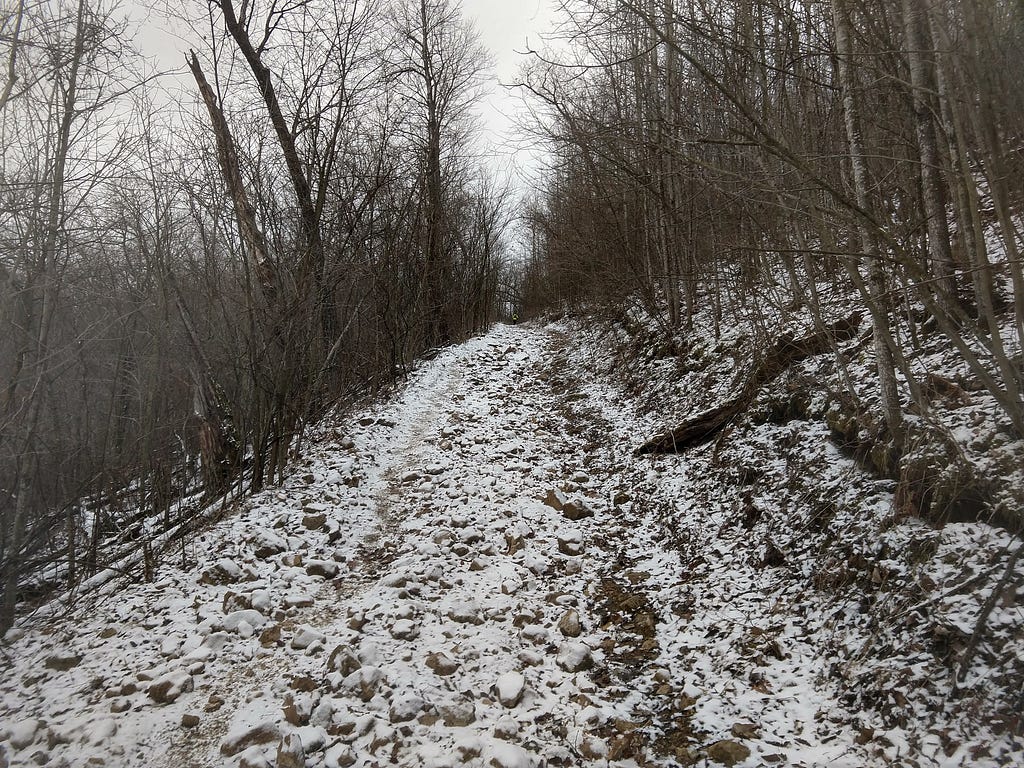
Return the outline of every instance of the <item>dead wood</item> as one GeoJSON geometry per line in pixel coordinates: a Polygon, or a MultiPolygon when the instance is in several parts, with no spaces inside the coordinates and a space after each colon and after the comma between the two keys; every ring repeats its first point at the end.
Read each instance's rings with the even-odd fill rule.
{"type": "Polygon", "coordinates": [[[712,438],[737,415],[745,411],[760,389],[766,384],[773,380],[794,363],[815,355],[829,351],[837,342],[846,341],[853,338],[861,321],[861,313],[855,312],[847,317],[813,334],[797,339],[787,332],[779,337],[750,375],[740,392],[716,407],[688,419],[669,431],[655,435],[637,449],[635,454],[666,453],[677,453],[688,447],[706,442],[712,438]]]}

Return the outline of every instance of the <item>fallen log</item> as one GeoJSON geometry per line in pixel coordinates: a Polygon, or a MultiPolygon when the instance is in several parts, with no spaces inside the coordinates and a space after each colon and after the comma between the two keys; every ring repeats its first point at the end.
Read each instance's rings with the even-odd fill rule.
{"type": "Polygon", "coordinates": [[[688,419],[669,431],[653,436],[634,451],[638,455],[657,453],[678,453],[686,448],[709,441],[736,416],[744,411],[762,387],[773,380],[794,363],[815,355],[829,351],[837,343],[854,338],[862,318],[860,312],[854,312],[844,319],[838,321],[820,331],[805,337],[797,339],[787,332],[780,336],[752,372],[739,393],[717,406],[688,419]]]}

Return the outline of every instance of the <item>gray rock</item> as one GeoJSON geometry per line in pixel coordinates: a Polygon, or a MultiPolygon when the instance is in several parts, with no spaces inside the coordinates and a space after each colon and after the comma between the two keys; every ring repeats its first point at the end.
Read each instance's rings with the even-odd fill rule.
{"type": "Polygon", "coordinates": [[[413,694],[406,694],[406,695],[395,697],[392,702],[389,712],[389,719],[391,723],[399,723],[411,721],[420,715],[424,710],[426,705],[423,699],[413,694]]]}

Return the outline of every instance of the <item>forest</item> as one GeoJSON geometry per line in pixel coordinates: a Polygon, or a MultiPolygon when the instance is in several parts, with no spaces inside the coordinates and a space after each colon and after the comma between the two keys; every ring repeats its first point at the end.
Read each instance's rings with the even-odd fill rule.
{"type": "Polygon", "coordinates": [[[752,333],[730,399],[638,446],[639,453],[674,453],[716,435],[795,359],[830,352],[842,385],[826,418],[834,436],[869,470],[894,482],[901,510],[924,519],[985,521],[1018,536],[1024,521],[1014,448],[983,472],[945,416],[952,402],[984,397],[998,448],[1024,438],[1024,4],[1019,0],[559,0],[551,5],[557,24],[540,40],[522,41],[520,74],[502,87],[522,97],[522,142],[545,149],[541,166],[523,187],[489,163],[478,112],[492,63],[469,14],[454,0],[219,0],[171,3],[168,11],[190,40],[173,89],[141,46],[137,21],[112,0],[5,0],[0,18],[0,633],[14,625],[19,606],[77,586],[109,568],[149,582],[161,550],[182,544],[239,500],[283,484],[321,423],[393,393],[424,360],[512,318],[585,317],[682,361],[706,327],[719,341],[740,325],[752,333]],[[936,350],[949,351],[963,367],[957,376],[930,365],[936,350]],[[851,369],[869,359],[868,378],[851,369]]]}
{"type": "Polygon", "coordinates": [[[111,557],[96,550],[109,538],[142,550],[140,520],[156,516],[169,528],[196,511],[181,499],[249,492],[277,482],[305,427],[328,410],[370,396],[403,375],[417,356],[490,325],[508,303],[507,232],[513,213],[507,185],[476,159],[472,113],[488,60],[469,23],[452,2],[225,2],[184,4],[179,10],[199,41],[187,55],[192,89],[185,102],[171,105],[118,2],[21,0],[5,4],[0,22],[4,70],[0,95],[0,322],[5,330],[0,341],[0,560],[3,576],[2,627],[11,625],[19,575],[52,567],[54,578],[74,583],[111,557]]]}
{"type": "Polygon", "coordinates": [[[1024,755],[1024,585],[1024,0],[538,0],[534,17],[554,20],[542,35],[517,41],[518,74],[500,82],[477,22],[498,6],[459,0],[168,0],[1,0],[0,5],[0,639],[0,765],[227,765],[237,768],[620,765],[1007,766],[1024,755]],[[520,171],[500,165],[482,106],[495,87],[515,98],[520,171]],[[164,23],[183,46],[168,69],[151,48],[139,11],[164,23]]]}

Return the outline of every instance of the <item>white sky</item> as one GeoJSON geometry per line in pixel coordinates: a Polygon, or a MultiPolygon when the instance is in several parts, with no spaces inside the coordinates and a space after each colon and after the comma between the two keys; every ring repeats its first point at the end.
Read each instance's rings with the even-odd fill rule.
{"type": "MultiPolygon", "coordinates": [[[[515,80],[522,56],[517,53],[526,50],[528,40],[532,47],[540,47],[540,35],[551,30],[553,21],[555,0],[462,0],[463,11],[473,22],[479,33],[483,46],[490,52],[494,67],[480,112],[485,134],[483,144],[492,166],[499,170],[511,173],[514,186],[522,190],[528,183],[525,176],[538,169],[539,157],[535,151],[521,147],[514,126],[515,116],[520,110],[520,96],[517,91],[501,87],[500,83],[508,83],[515,80]]],[[[183,69],[183,54],[190,47],[200,47],[201,41],[188,40],[188,31],[175,33],[182,27],[180,22],[166,19],[163,10],[166,5],[181,6],[180,0],[137,0],[138,17],[144,16],[149,8],[153,8],[141,29],[140,47],[162,69],[183,69]]],[[[192,79],[183,77],[184,86],[189,87],[192,79]]]]}
{"type": "Polygon", "coordinates": [[[519,170],[520,176],[514,179],[519,187],[525,183],[521,175],[535,170],[537,158],[534,152],[518,145],[513,116],[520,110],[520,95],[517,91],[501,87],[500,83],[514,82],[528,42],[533,49],[541,46],[540,35],[551,30],[553,22],[553,0],[463,0],[463,10],[474,22],[481,36],[482,43],[491,53],[494,63],[494,74],[489,92],[481,109],[488,144],[496,153],[494,160],[501,167],[509,167],[511,171],[519,170]]]}

